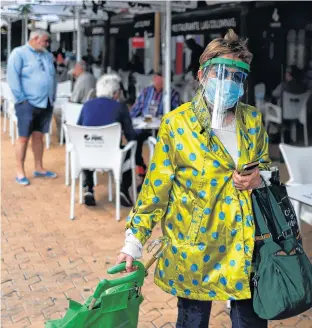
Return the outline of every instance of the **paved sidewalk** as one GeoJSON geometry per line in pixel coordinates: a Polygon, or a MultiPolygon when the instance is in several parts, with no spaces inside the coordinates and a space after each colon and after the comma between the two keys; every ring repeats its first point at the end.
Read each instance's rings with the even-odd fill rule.
{"type": "MultiPolygon", "coordinates": [[[[67,297],[81,302],[92,293],[99,280],[107,276],[106,269],[114,264],[120,249],[123,244],[125,220],[128,210],[123,208],[121,222],[116,222],[114,204],[108,203],[105,177],[100,177],[99,185],[96,189],[97,207],[90,210],[76,203],[76,220],[69,220],[69,210],[70,188],[64,186],[64,147],[59,147],[54,139],[51,149],[45,153],[45,165],[59,174],[58,178],[54,180],[31,179],[31,185],[27,187],[18,186],[15,182],[14,159],[14,151],[7,134],[2,135],[2,264],[1,270],[2,312],[2,327],[43,327],[45,320],[63,317],[68,305],[67,297]]],[[[151,274],[147,277],[143,291],[145,300],[140,309],[140,328],[157,327],[175,327],[177,313],[176,298],[163,292],[154,285],[151,274]]],[[[224,302],[218,302],[213,305],[210,327],[231,327],[228,311],[224,302]]],[[[269,327],[283,327],[312,328],[312,312],[310,311],[302,315],[282,322],[272,322],[269,327]]],[[[312,227],[302,224],[307,253],[312,257],[312,227]]],[[[32,171],[32,155],[29,148],[26,167],[30,178],[32,171]]],[[[160,232],[159,227],[153,234],[155,238],[160,232]]]]}

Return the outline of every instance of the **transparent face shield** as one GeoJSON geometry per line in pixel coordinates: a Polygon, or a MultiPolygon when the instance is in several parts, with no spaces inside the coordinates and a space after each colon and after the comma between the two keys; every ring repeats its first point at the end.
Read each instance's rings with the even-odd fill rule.
{"type": "Polygon", "coordinates": [[[213,58],[200,67],[200,91],[209,111],[211,119],[210,126],[212,129],[225,130],[231,130],[235,129],[235,119],[236,107],[240,99],[244,94],[244,83],[248,75],[249,65],[241,61],[224,58],[213,58]]]}

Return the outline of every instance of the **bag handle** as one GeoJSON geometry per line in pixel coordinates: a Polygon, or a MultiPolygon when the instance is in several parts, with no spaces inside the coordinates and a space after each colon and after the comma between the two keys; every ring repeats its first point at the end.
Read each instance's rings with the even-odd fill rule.
{"type": "Polygon", "coordinates": [[[262,213],[260,207],[259,207],[257,198],[255,194],[253,192],[252,197],[254,210],[258,225],[260,229],[261,235],[263,237],[269,235],[269,237],[265,238],[263,238],[264,243],[274,242],[273,241],[272,234],[271,234],[267,225],[265,221],[262,213]]]}
{"type": "Polygon", "coordinates": [[[264,183],[267,194],[267,202],[269,205],[270,210],[273,218],[273,222],[277,230],[278,230],[279,238],[283,236],[285,239],[287,236],[291,236],[293,235],[292,230],[287,223],[287,222],[281,209],[278,205],[276,201],[272,204],[271,199],[275,199],[275,198],[272,192],[268,186],[265,180],[262,178],[264,183]]]}
{"type": "MultiPolygon", "coordinates": [[[[132,265],[137,267],[137,270],[129,274],[119,278],[111,280],[104,279],[98,284],[93,296],[92,300],[89,306],[89,310],[93,310],[92,309],[96,301],[104,291],[110,288],[129,283],[136,283],[137,288],[143,285],[145,274],[145,269],[142,263],[138,261],[134,261],[132,265]]],[[[123,272],[126,268],[126,262],[123,262],[107,270],[107,273],[114,274],[123,272]]]]}

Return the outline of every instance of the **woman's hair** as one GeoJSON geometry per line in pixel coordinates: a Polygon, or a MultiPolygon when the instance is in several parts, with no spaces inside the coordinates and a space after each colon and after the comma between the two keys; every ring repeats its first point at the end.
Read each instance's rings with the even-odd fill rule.
{"type": "Polygon", "coordinates": [[[204,64],[207,60],[224,55],[228,54],[232,54],[238,57],[244,62],[250,64],[253,57],[252,53],[248,50],[247,45],[247,39],[240,39],[236,33],[231,29],[229,29],[226,35],[222,38],[217,38],[213,40],[209,43],[201,56],[199,61],[200,65],[204,64]]]}
{"type": "Polygon", "coordinates": [[[121,80],[119,76],[116,74],[106,74],[99,78],[99,79],[96,84],[96,96],[99,97],[104,97],[113,98],[114,94],[118,91],[120,90],[120,84],[121,80]]]}

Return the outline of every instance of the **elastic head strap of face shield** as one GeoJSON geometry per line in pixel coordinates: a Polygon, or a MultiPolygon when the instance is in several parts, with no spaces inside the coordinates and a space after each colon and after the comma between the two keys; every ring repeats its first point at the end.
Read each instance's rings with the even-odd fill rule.
{"type": "Polygon", "coordinates": [[[245,71],[248,73],[250,70],[250,65],[244,62],[231,59],[227,58],[223,58],[217,57],[219,58],[214,58],[210,59],[200,66],[200,70],[215,64],[222,64],[235,68],[245,71]]]}

